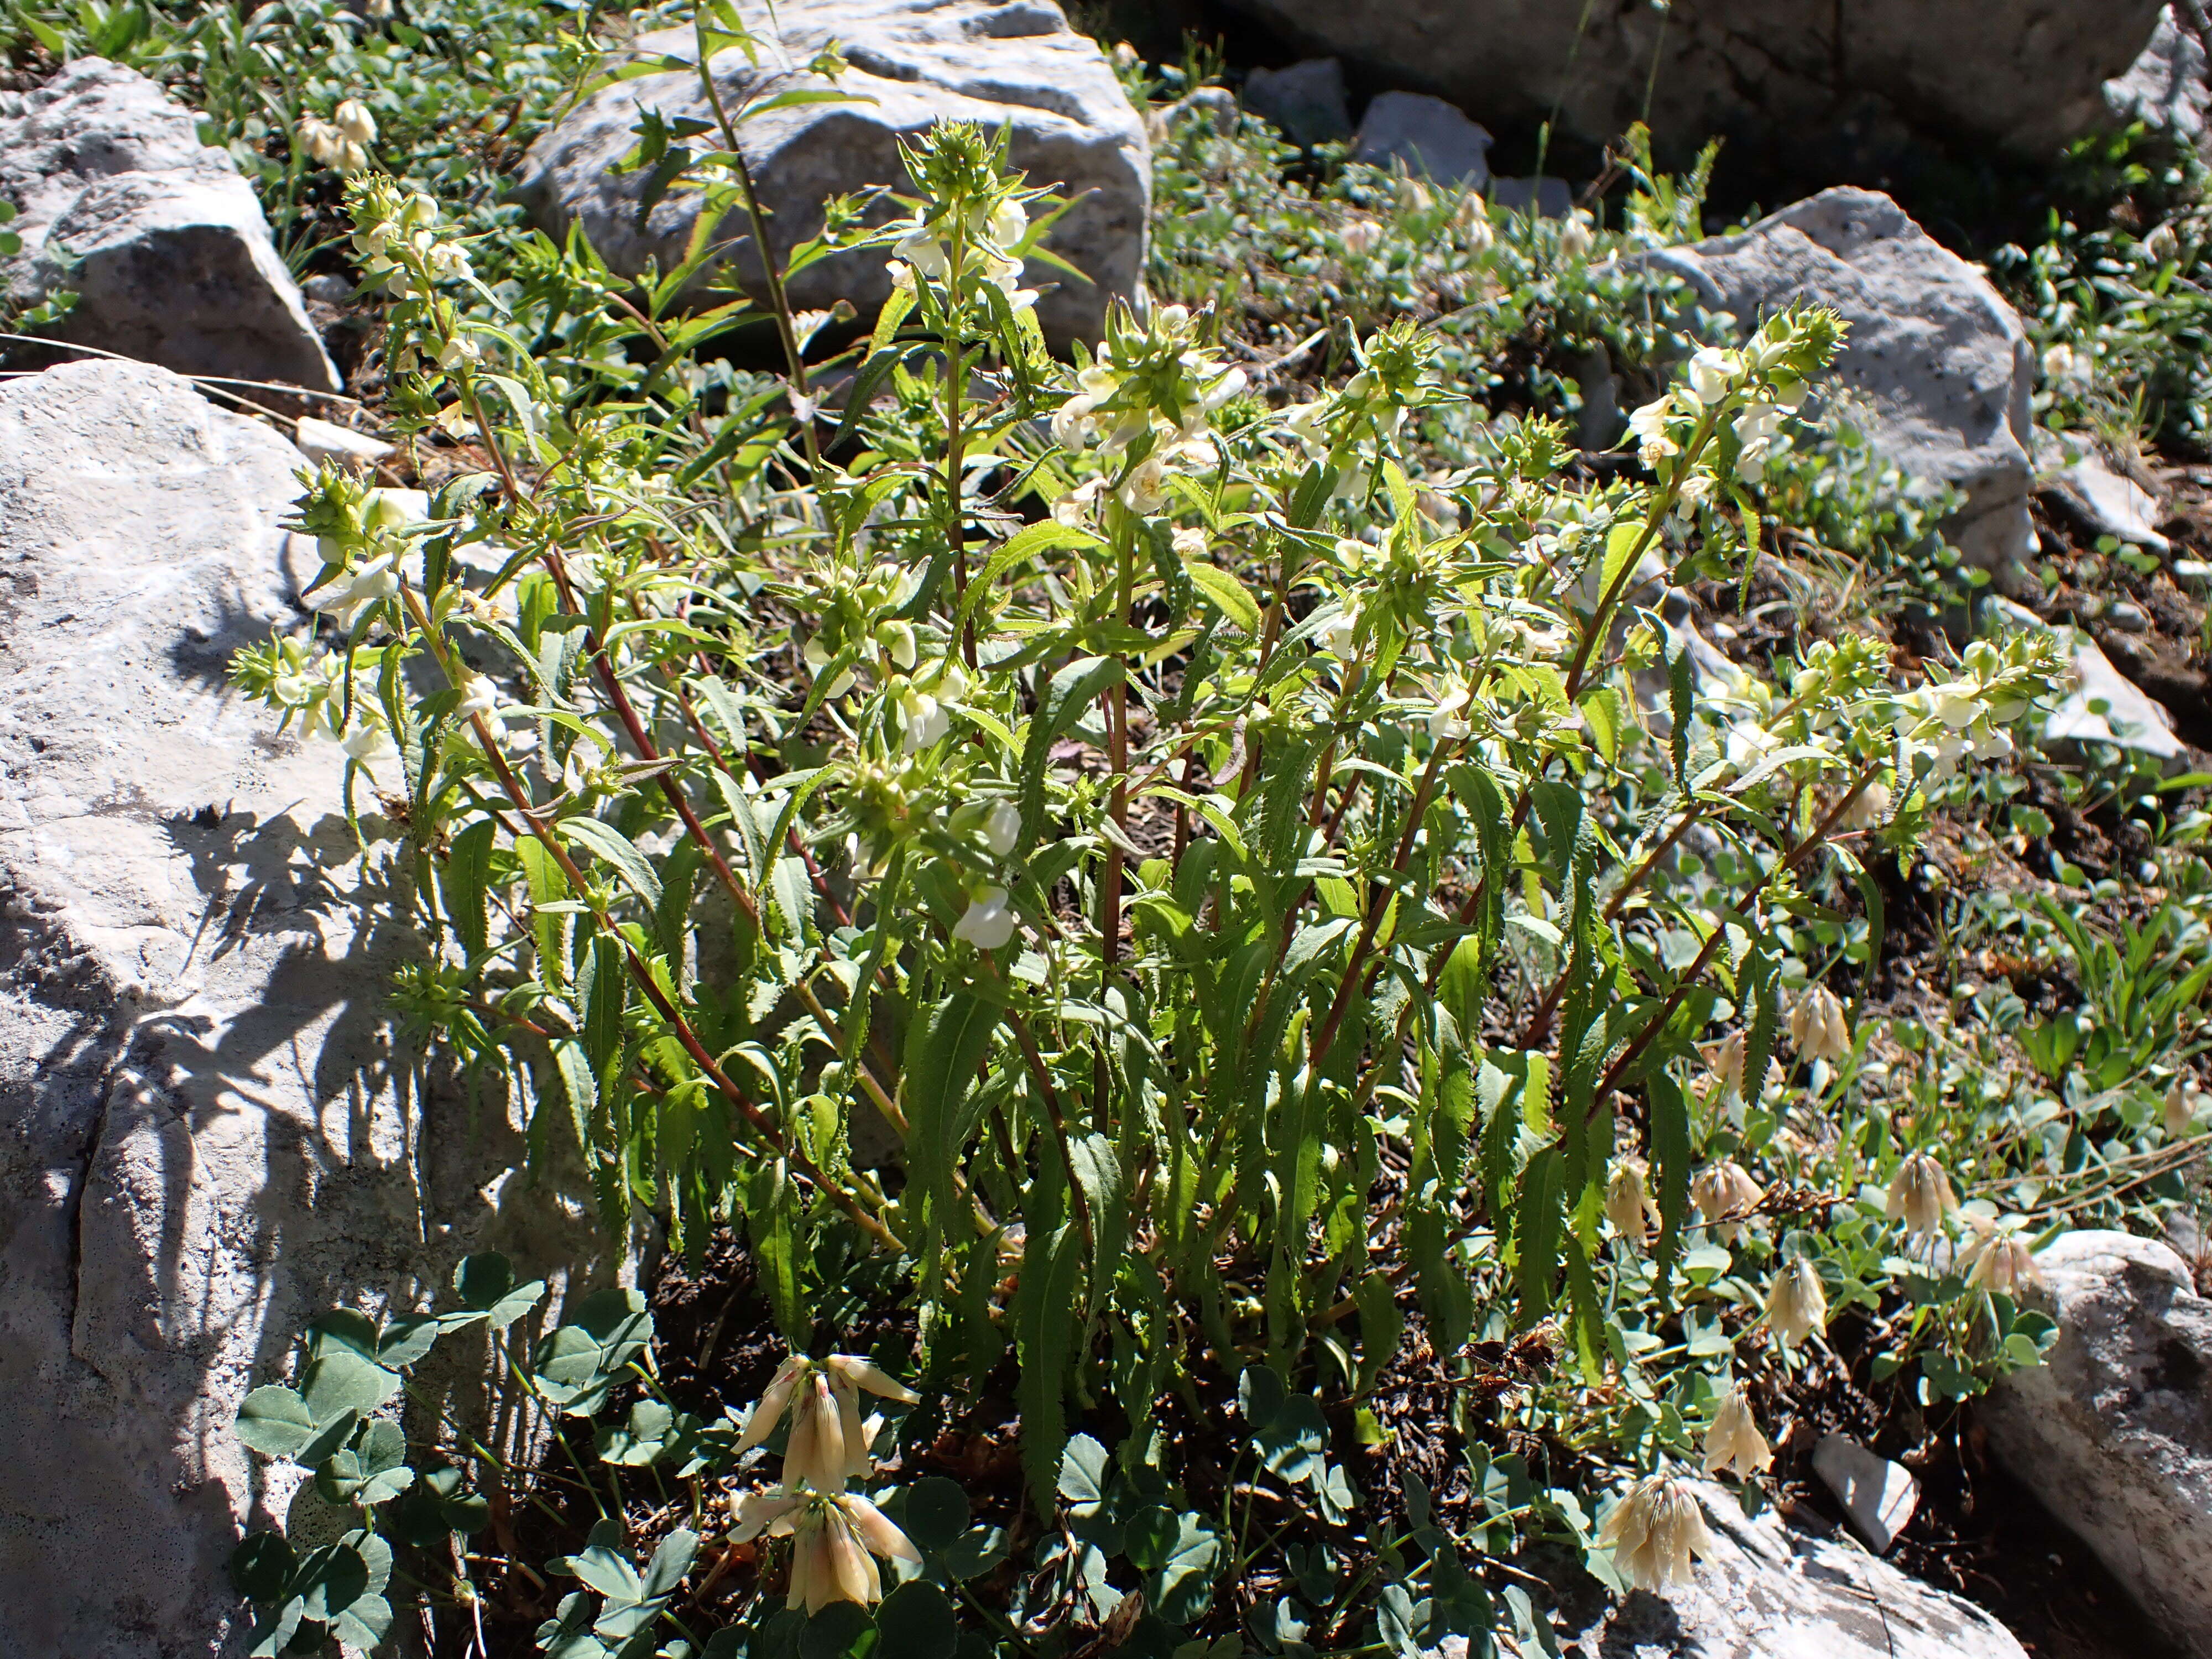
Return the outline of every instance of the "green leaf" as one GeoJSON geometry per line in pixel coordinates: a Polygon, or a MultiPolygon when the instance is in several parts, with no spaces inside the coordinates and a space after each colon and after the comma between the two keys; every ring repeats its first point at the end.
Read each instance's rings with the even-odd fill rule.
{"type": "Polygon", "coordinates": [[[1258,638],[1261,616],[1261,608],[1239,579],[1234,574],[1199,558],[1186,558],[1182,563],[1192,582],[1224,617],[1250,637],[1258,638]]]}
{"type": "Polygon", "coordinates": [[[331,1347],[310,1362],[303,1373],[301,1394],[317,1425],[327,1425],[348,1410],[356,1411],[365,1415],[387,1401],[401,1386],[398,1375],[349,1350],[331,1347]]]}
{"type": "Polygon", "coordinates": [[[1023,842],[1033,845],[1042,830],[1044,815],[1044,781],[1053,745],[1077,723],[1088,706],[1124,679],[1124,665],[1119,659],[1085,656],[1067,665],[1053,677],[1028,727],[1022,764],[1023,842]]]}
{"type": "Polygon", "coordinates": [[[1519,1323],[1522,1329],[1532,1326],[1550,1312],[1560,1263],[1562,1152],[1554,1145],[1536,1154],[1524,1170],[1515,1232],[1518,1251],[1519,1323]]]}
{"type": "Polygon", "coordinates": [[[911,1180],[930,1198],[939,1217],[951,1215],[954,1198],[951,1174],[962,1159],[966,1141],[974,1127],[969,1103],[1004,1009],[963,988],[952,991],[933,1009],[926,1024],[917,1023],[908,1042],[905,1072],[908,1127],[906,1148],[911,1180]]]}
{"type": "Polygon", "coordinates": [[[469,825],[453,837],[441,884],[447,916],[471,959],[482,956],[488,947],[487,896],[490,855],[497,825],[487,817],[469,825]]]}
{"type": "Polygon", "coordinates": [[[623,1046],[623,1019],[630,983],[623,945],[611,935],[599,933],[591,939],[588,969],[581,980],[581,1021],[584,1048],[594,1078],[605,1079],[623,1046]]]}
{"type": "Polygon", "coordinates": [[[562,820],[558,827],[568,838],[580,842],[615,867],[622,879],[650,910],[658,910],[662,900],[662,884],[647,859],[623,835],[596,818],[580,816],[562,820]]]}
{"type": "Polygon", "coordinates": [[[893,1588],[876,1612],[876,1629],[879,1635],[872,1659],[956,1659],[963,1649],[956,1610],[942,1589],[925,1579],[915,1579],[893,1588]]]}
{"type": "Polygon", "coordinates": [[[1022,1462],[1039,1509],[1048,1511],[1059,1481],[1067,1438],[1065,1424],[1065,1380],[1074,1361],[1076,1340],[1086,1323],[1083,1309],[1081,1239],[1073,1224],[1064,1224],[1048,1234],[1032,1229],[1025,1246],[1024,1267],[1012,1310],[1020,1364],[1018,1388],[1022,1462]]]}
{"type": "Polygon", "coordinates": [[[304,1399],[293,1389],[281,1385],[269,1385],[251,1391],[239,1406],[235,1429],[240,1441],[251,1449],[269,1456],[289,1457],[303,1449],[314,1436],[317,1424],[304,1399]]]}
{"type": "Polygon", "coordinates": [[[1688,1103],[1679,1085],[1662,1067],[1654,1066],[1645,1073],[1644,1081],[1650,1120],[1650,1149],[1662,1229],[1654,1257],[1658,1276],[1656,1290],[1663,1300],[1668,1292],[1668,1275],[1679,1251],[1687,1212],[1692,1156],[1688,1103]]]}

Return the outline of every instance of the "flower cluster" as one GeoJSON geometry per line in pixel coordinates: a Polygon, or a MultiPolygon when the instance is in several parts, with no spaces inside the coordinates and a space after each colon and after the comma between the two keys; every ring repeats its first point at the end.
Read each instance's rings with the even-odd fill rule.
{"type": "Polygon", "coordinates": [[[2020,719],[2033,702],[2049,693],[2065,672],[2057,638],[2046,633],[2023,631],[2009,636],[2002,646],[1984,639],[1967,645],[1956,673],[1929,683],[1895,698],[1893,726],[1915,768],[1938,778],[1948,776],[1965,757],[1990,762],[2011,755],[2014,744],[2002,727],[2020,719]]]}
{"type": "Polygon", "coordinates": [[[866,1481],[875,1471],[870,1449],[883,1425],[879,1414],[862,1419],[860,1393],[913,1404],[920,1397],[866,1358],[834,1354],[818,1360],[794,1354],[781,1365],[747,1419],[735,1449],[738,1455],[764,1443],[779,1423],[789,1419],[781,1483],[775,1491],[745,1492],[734,1504],[737,1523],[732,1536],[741,1543],[765,1534],[794,1539],[787,1605],[814,1613],[836,1600],[872,1604],[884,1594],[874,1557],[916,1565],[921,1556],[902,1531],[864,1495],[847,1490],[851,1481],[866,1481]]]}
{"type": "Polygon", "coordinates": [[[1763,477],[1766,464],[1788,445],[1783,422],[1802,406],[1808,374],[1832,355],[1842,325],[1829,313],[1815,312],[1798,316],[1778,315],[1768,321],[1741,350],[1705,347],[1694,353],[1679,385],[1632,413],[1627,426],[1644,465],[1658,472],[1682,455],[1699,434],[1712,433],[1720,438],[1721,459],[1741,478],[1753,482],[1763,477]]]}
{"type": "Polygon", "coordinates": [[[368,148],[376,140],[377,127],[372,112],[360,100],[349,99],[338,103],[330,121],[312,114],[302,116],[297,130],[301,146],[314,162],[349,176],[366,172],[371,164],[368,148]]]}
{"type": "Polygon", "coordinates": [[[1244,387],[1243,373],[1209,357],[1198,342],[1203,318],[1180,306],[1157,307],[1141,326],[1127,309],[1117,307],[1097,357],[1077,370],[1077,391],[1052,416],[1054,439],[1073,452],[1095,448],[1103,459],[1118,464],[1117,476],[1096,477],[1079,486],[1055,510],[1064,522],[1086,516],[1095,502],[1109,491],[1123,508],[1139,516],[1158,514],[1168,501],[1167,480],[1173,471],[1202,471],[1218,464],[1219,453],[1211,432],[1211,416],[1244,387]]]}
{"type": "Polygon", "coordinates": [[[349,189],[349,201],[356,229],[351,240],[355,250],[361,257],[363,282],[398,299],[430,299],[437,282],[469,280],[473,275],[466,248],[459,240],[441,231],[439,208],[428,195],[405,190],[391,179],[374,177],[356,180],[349,189]]]}

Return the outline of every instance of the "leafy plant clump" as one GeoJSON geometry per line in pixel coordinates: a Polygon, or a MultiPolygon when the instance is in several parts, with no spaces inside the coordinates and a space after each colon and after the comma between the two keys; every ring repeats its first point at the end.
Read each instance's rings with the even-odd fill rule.
{"type": "MultiPolygon", "coordinates": [[[[586,243],[520,234],[486,188],[501,153],[590,62],[589,27],[479,66],[480,120],[434,136],[386,94],[428,46],[374,22],[268,8],[254,19],[379,53],[238,132],[299,207],[295,252],[352,268],[375,315],[384,412],[435,489],[418,497],[330,468],[303,478],[322,626],[241,654],[233,678],[295,732],[337,744],[360,848],[426,947],[397,998],[444,1051],[523,1103],[539,1174],[575,1147],[611,1231],[649,1214],[694,1265],[734,1236],[776,1346],[750,1349],[732,1398],[689,1389],[637,1292],[600,1291],[538,1330],[543,1290],[493,1256],[465,1263],[446,1313],[326,1316],[239,1425],[337,1517],[325,1534],[250,1538],[233,1565],[262,1653],[370,1648],[419,1619],[441,1650],[601,1655],[1354,1654],[1550,1640],[1539,1545],[1620,1589],[1674,1583],[1705,1543],[1689,1466],[1762,1501],[1776,1425],[1842,1373],[1936,1419],[2051,1340],[2026,1297],[2040,1237],[2179,1200],[2200,1154],[2204,814],[2178,808],[2154,850],[2166,896],[2118,943],[2091,908],[2117,884],[2059,853],[2058,817],[2149,816],[2176,793],[2095,755],[2062,776],[2037,739],[2064,665],[2050,633],[1998,633],[1912,655],[1863,592],[1729,661],[1684,618],[1680,587],[1753,599],[1869,573],[1933,615],[1960,597],[1934,498],[1800,416],[1841,338],[1832,316],[1801,310],[1724,337],[1611,255],[1698,234],[1707,171],[1666,180],[1626,141],[1622,224],[1537,220],[1352,165],[1297,187],[1262,130],[1181,126],[1164,143],[1155,305],[1056,363],[1030,314],[1060,202],[1012,173],[991,135],[947,125],[912,148],[903,192],[840,204],[777,277],[836,249],[877,248],[896,285],[867,336],[731,292],[679,317],[730,216],[757,213],[737,135],[777,90],[682,141],[647,118],[632,161],[703,207],[685,262],[627,284],[586,243]],[[1892,921],[2058,988],[2031,1005],[1993,965],[1939,1007],[1898,1000],[1892,921]],[[709,356],[723,329],[772,323],[778,374],[709,356]],[[434,1347],[487,1379],[474,1417],[419,1370],[434,1347]],[[2051,879],[2036,905],[1983,886],[2039,858],[2051,879]],[[1617,369],[1633,406],[1602,421],[1590,399],[1617,369]]],[[[732,9],[696,18],[697,61],[756,46],[732,9]]],[[[299,36],[239,85],[291,76],[299,36]]]]}

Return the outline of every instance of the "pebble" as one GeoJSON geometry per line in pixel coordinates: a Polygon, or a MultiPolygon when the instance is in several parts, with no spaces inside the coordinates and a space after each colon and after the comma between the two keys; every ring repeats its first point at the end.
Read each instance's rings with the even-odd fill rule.
{"type": "Polygon", "coordinates": [[[1852,1525],[1876,1554],[1886,1553],[1911,1519],[1919,1496],[1914,1477],[1901,1466],[1877,1455],[1849,1437],[1832,1434],[1823,1437],[1814,1452],[1814,1468],[1844,1506],[1852,1525]]]}
{"type": "Polygon", "coordinates": [[[2177,559],[2172,562],[2172,571],[2176,582],[2185,587],[2200,590],[2212,586],[2212,563],[2195,559],[2177,559]]]}
{"type": "Polygon", "coordinates": [[[2107,621],[2115,629],[2136,634],[2148,629],[2150,618],[2142,608],[2129,601],[2119,601],[2112,605],[2107,614],[2107,621]]]}

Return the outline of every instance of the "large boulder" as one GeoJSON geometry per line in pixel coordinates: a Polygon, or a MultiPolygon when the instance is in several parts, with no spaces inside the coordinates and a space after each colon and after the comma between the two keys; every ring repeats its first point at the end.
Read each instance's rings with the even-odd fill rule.
{"type": "Polygon", "coordinates": [[[2141,55],[2125,72],[2106,83],[2104,96],[2114,116],[2122,122],[2140,121],[2182,142],[2200,144],[2204,141],[2208,107],[2212,107],[2212,88],[2207,85],[2205,44],[2193,25],[2180,18],[2170,3],[2162,10],[2154,34],[2141,55]]]}
{"type": "Polygon", "coordinates": [[[422,947],[402,922],[368,921],[356,907],[389,878],[355,857],[332,750],[277,737],[264,712],[226,692],[225,664],[235,648],[299,619],[295,593],[319,562],[280,528],[301,457],[269,428],[216,409],[167,370],[100,361],[0,384],[0,1091],[7,1127],[0,1153],[0,1588],[9,1651],[96,1659],[200,1659],[228,1652],[242,1624],[224,1566],[240,1530],[282,1515],[298,1472],[255,1468],[231,1431],[238,1401],[272,1375],[303,1322],[329,1306],[428,1305],[467,1249],[501,1244],[537,1269],[586,1261],[592,1229],[573,1199],[522,1176],[523,1136],[506,1109],[428,1071],[396,1036],[384,1006],[392,967],[422,947]]]}
{"type": "MultiPolygon", "coordinates": [[[[1735,1495],[1714,1483],[1698,1482],[1696,1488],[1715,1549],[1698,1563],[1691,1585],[1660,1595],[1638,1590],[1617,1601],[1606,1599],[1587,1579],[1561,1599],[1554,1615],[1560,1652],[1609,1659],[2027,1659],[2019,1641],[1980,1608],[1917,1580],[1856,1547],[1785,1526],[1771,1507],[1748,1517],[1735,1495]]],[[[1447,1644],[1441,1659],[1464,1659],[1447,1644]]]]}
{"type": "Polygon", "coordinates": [[[1686,280],[1705,309],[1731,313],[1747,329],[1765,315],[1801,302],[1830,307],[1850,325],[1833,376],[1869,417],[1868,442],[1908,473],[1957,486],[1967,501],[1948,532],[1972,564],[2000,571],[2027,561],[2038,546],[2028,504],[2034,474],[2030,455],[2034,353],[2019,317],[1978,270],[1943,248],[1883,193],[1840,186],[1794,204],[1741,233],[1643,257],[1686,280]]]}
{"type": "MultiPolygon", "coordinates": [[[[781,46],[755,62],[734,47],[715,58],[713,74],[724,106],[732,111],[774,78],[778,91],[825,84],[784,65],[805,65],[834,40],[851,65],[837,84],[857,101],[811,103],[773,111],[738,128],[740,147],[768,212],[770,254],[779,262],[823,228],[826,198],[875,186],[908,188],[899,147],[941,120],[965,120],[1011,133],[1010,161],[1033,184],[1083,198],[1053,228],[1048,245],[1089,280],[1034,264],[1030,276],[1060,283],[1038,302],[1037,316],[1049,342],[1097,338],[1110,301],[1136,296],[1143,272],[1151,188],[1150,152],[1142,120],[1096,44],[1073,32],[1051,0],[782,0],[771,23],[762,0],[743,0],[748,25],[781,46]]],[[[689,69],[618,82],[597,93],[540,137],[526,155],[518,191],[540,222],[558,234],[578,221],[610,267],[625,276],[680,264],[701,205],[696,192],[669,195],[640,222],[638,208],[650,169],[617,173],[614,165],[634,147],[641,109],[658,110],[667,120],[714,121],[697,73],[689,69]]],[[[890,292],[883,251],[838,254],[811,264],[788,287],[795,307],[826,310],[842,297],[869,314],[890,292]]],[[[728,266],[757,298],[766,297],[759,259],[741,210],[724,222],[728,266]]],[[[640,56],[692,57],[692,32],[679,29],[645,34],[634,44],[640,56]]]]}
{"type": "Polygon", "coordinates": [[[280,382],[331,392],[340,382],[305,311],[298,289],[276,252],[256,194],[227,152],[201,143],[194,115],[138,73],[97,58],[76,60],[35,91],[0,94],[0,197],[16,204],[22,252],[0,264],[0,296],[30,305],[62,289],[79,295],[57,337],[189,374],[280,382]]]}
{"type": "Polygon", "coordinates": [[[1346,5],[1341,0],[1232,0],[1306,49],[1337,54],[1374,78],[1443,95],[1486,121],[1533,126],[1551,118],[1589,143],[1607,143],[1646,113],[1663,149],[1691,151],[1715,133],[1733,137],[1747,159],[1774,152],[1832,164],[1838,151],[1863,152],[1873,132],[1882,149],[1899,149],[1906,128],[1991,143],[2043,162],[2067,141],[2109,122],[2103,83],[2129,70],[2153,38],[2161,0],[1680,0],[1665,8],[1637,4],[1577,5],[1560,0],[1395,0],[1389,4],[1346,5]]]}
{"type": "Polygon", "coordinates": [[[2059,1335],[2045,1366],[2014,1373],[1990,1390],[1981,1417],[1992,1454],[2061,1522],[2081,1537],[2182,1652],[2198,1659],[2212,1656],[2212,1302],[2199,1295],[2188,1264],[2166,1244],[2116,1232],[2088,1231],[2063,1235],[2036,1257],[2059,1324],[2059,1335]]]}

